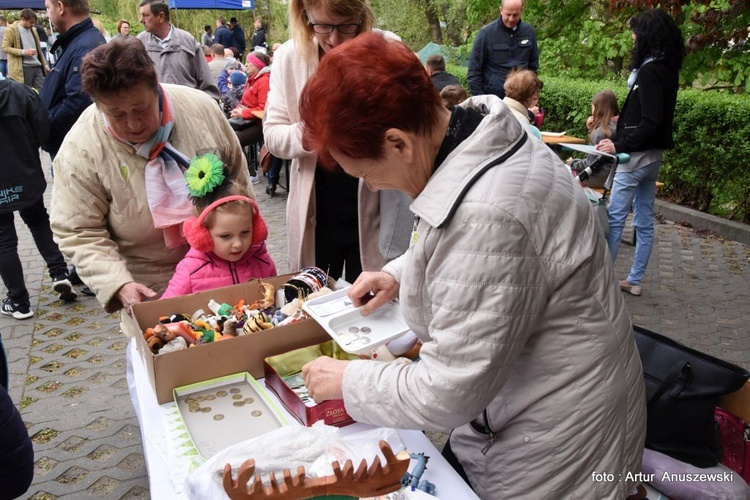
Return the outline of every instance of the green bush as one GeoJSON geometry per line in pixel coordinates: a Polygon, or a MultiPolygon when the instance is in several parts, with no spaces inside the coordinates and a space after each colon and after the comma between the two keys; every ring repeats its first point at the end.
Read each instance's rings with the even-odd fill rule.
{"type": "MultiPolygon", "coordinates": [[[[744,222],[750,224],[750,118],[750,100],[746,95],[685,89],[679,92],[675,116],[674,149],[666,152],[659,179],[666,184],[663,193],[674,201],[704,212],[744,222]]],[[[543,129],[553,131],[564,131],[573,136],[586,137],[585,119],[590,115],[591,98],[598,92],[607,89],[614,91],[621,105],[627,94],[627,87],[621,82],[589,81],[547,76],[541,74],[544,85],[539,102],[545,111],[543,129]]],[[[467,69],[449,64],[447,70],[458,77],[468,91],[467,69]]]]}

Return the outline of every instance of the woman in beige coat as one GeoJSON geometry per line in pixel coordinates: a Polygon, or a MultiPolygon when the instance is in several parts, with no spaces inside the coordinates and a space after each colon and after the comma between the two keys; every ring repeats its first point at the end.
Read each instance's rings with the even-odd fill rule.
{"type": "Polygon", "coordinates": [[[433,84],[407,46],[372,35],[365,35],[327,54],[302,96],[301,108],[306,144],[321,155],[330,154],[344,169],[374,189],[394,186],[415,198],[411,208],[418,218],[410,250],[377,273],[364,273],[348,292],[354,304],[361,305],[365,296],[372,298],[362,309],[363,316],[397,296],[407,323],[423,342],[419,362],[318,359],[302,368],[307,388],[315,401],[343,398],[348,413],[357,421],[400,428],[434,430],[454,429],[449,444],[480,499],[626,498],[640,470],[645,434],[644,382],[630,319],[619,289],[607,247],[587,198],[554,153],[540,141],[533,140],[496,96],[473,97],[451,111],[444,107],[433,84]],[[335,75],[344,75],[338,92],[330,92],[328,81],[335,75]]]}
{"type": "Polygon", "coordinates": [[[215,102],[202,92],[182,86],[158,84],[153,63],[139,40],[129,38],[100,46],[87,55],[82,66],[83,87],[96,103],[85,111],[67,135],[54,162],[55,179],[52,199],[51,226],[61,249],[107,311],[113,312],[161,294],[174,273],[175,268],[189,248],[180,231],[182,222],[195,212],[188,197],[182,171],[191,157],[207,151],[215,151],[223,159],[228,174],[236,180],[243,194],[254,197],[243,153],[233,131],[215,102]]]}
{"type": "MultiPolygon", "coordinates": [[[[317,168],[318,157],[303,147],[298,106],[302,89],[324,55],[333,48],[359,35],[373,30],[374,14],[366,0],[290,0],[289,17],[293,39],[285,43],[275,54],[264,123],[264,136],[267,147],[274,156],[292,160],[289,198],[287,204],[288,265],[291,272],[315,264],[337,279],[345,272],[345,278],[352,282],[362,270],[377,270],[387,261],[405,252],[413,219],[408,207],[410,200],[398,192],[375,193],[340,171],[327,172],[317,168]]],[[[396,39],[395,34],[383,32],[383,36],[396,39]]],[[[331,82],[332,91],[336,90],[337,82],[331,82]]]]}

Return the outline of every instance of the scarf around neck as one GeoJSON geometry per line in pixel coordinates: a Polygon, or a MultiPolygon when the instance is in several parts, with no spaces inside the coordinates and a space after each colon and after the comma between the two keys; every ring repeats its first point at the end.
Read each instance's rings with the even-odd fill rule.
{"type": "Polygon", "coordinates": [[[632,90],[633,87],[637,78],[638,73],[642,67],[656,59],[655,57],[649,57],[642,62],[637,69],[633,69],[629,77],[627,82],[628,90],[632,90]]]}
{"type": "Polygon", "coordinates": [[[154,223],[154,227],[163,230],[166,245],[171,249],[186,243],[181,231],[182,223],[193,215],[193,206],[188,196],[187,184],[184,178],[184,171],[189,165],[189,159],[168,143],[174,125],[173,110],[171,99],[160,84],[158,90],[160,117],[160,124],[155,134],[145,142],[135,145],[118,137],[108,122],[106,115],[102,114],[107,133],[116,140],[133,149],[135,154],[147,160],[145,175],[146,196],[154,223]]]}

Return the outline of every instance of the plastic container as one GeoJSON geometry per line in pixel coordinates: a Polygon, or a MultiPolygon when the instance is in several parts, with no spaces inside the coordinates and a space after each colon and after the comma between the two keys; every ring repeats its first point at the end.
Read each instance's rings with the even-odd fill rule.
{"type": "Polygon", "coordinates": [[[368,354],[374,349],[406,333],[409,329],[401,313],[399,304],[395,301],[385,304],[380,308],[367,316],[362,316],[360,307],[355,307],[347,295],[348,287],[324,296],[305,302],[302,307],[307,314],[324,328],[344,351],[357,355],[368,354]]]}

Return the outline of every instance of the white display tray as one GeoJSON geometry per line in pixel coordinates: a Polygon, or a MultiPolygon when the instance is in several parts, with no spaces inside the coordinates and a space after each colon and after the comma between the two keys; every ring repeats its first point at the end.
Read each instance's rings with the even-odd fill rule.
{"type": "Polygon", "coordinates": [[[260,384],[248,373],[240,373],[174,389],[174,398],[193,445],[202,458],[207,459],[223,449],[237,442],[249,439],[289,424],[288,418],[260,384]]]}
{"type": "Polygon", "coordinates": [[[347,295],[348,287],[306,302],[302,306],[305,312],[325,329],[343,350],[350,354],[359,355],[368,354],[374,349],[406,333],[409,329],[401,313],[399,304],[395,301],[388,302],[377,310],[367,316],[362,316],[360,307],[355,307],[347,295]]]}

